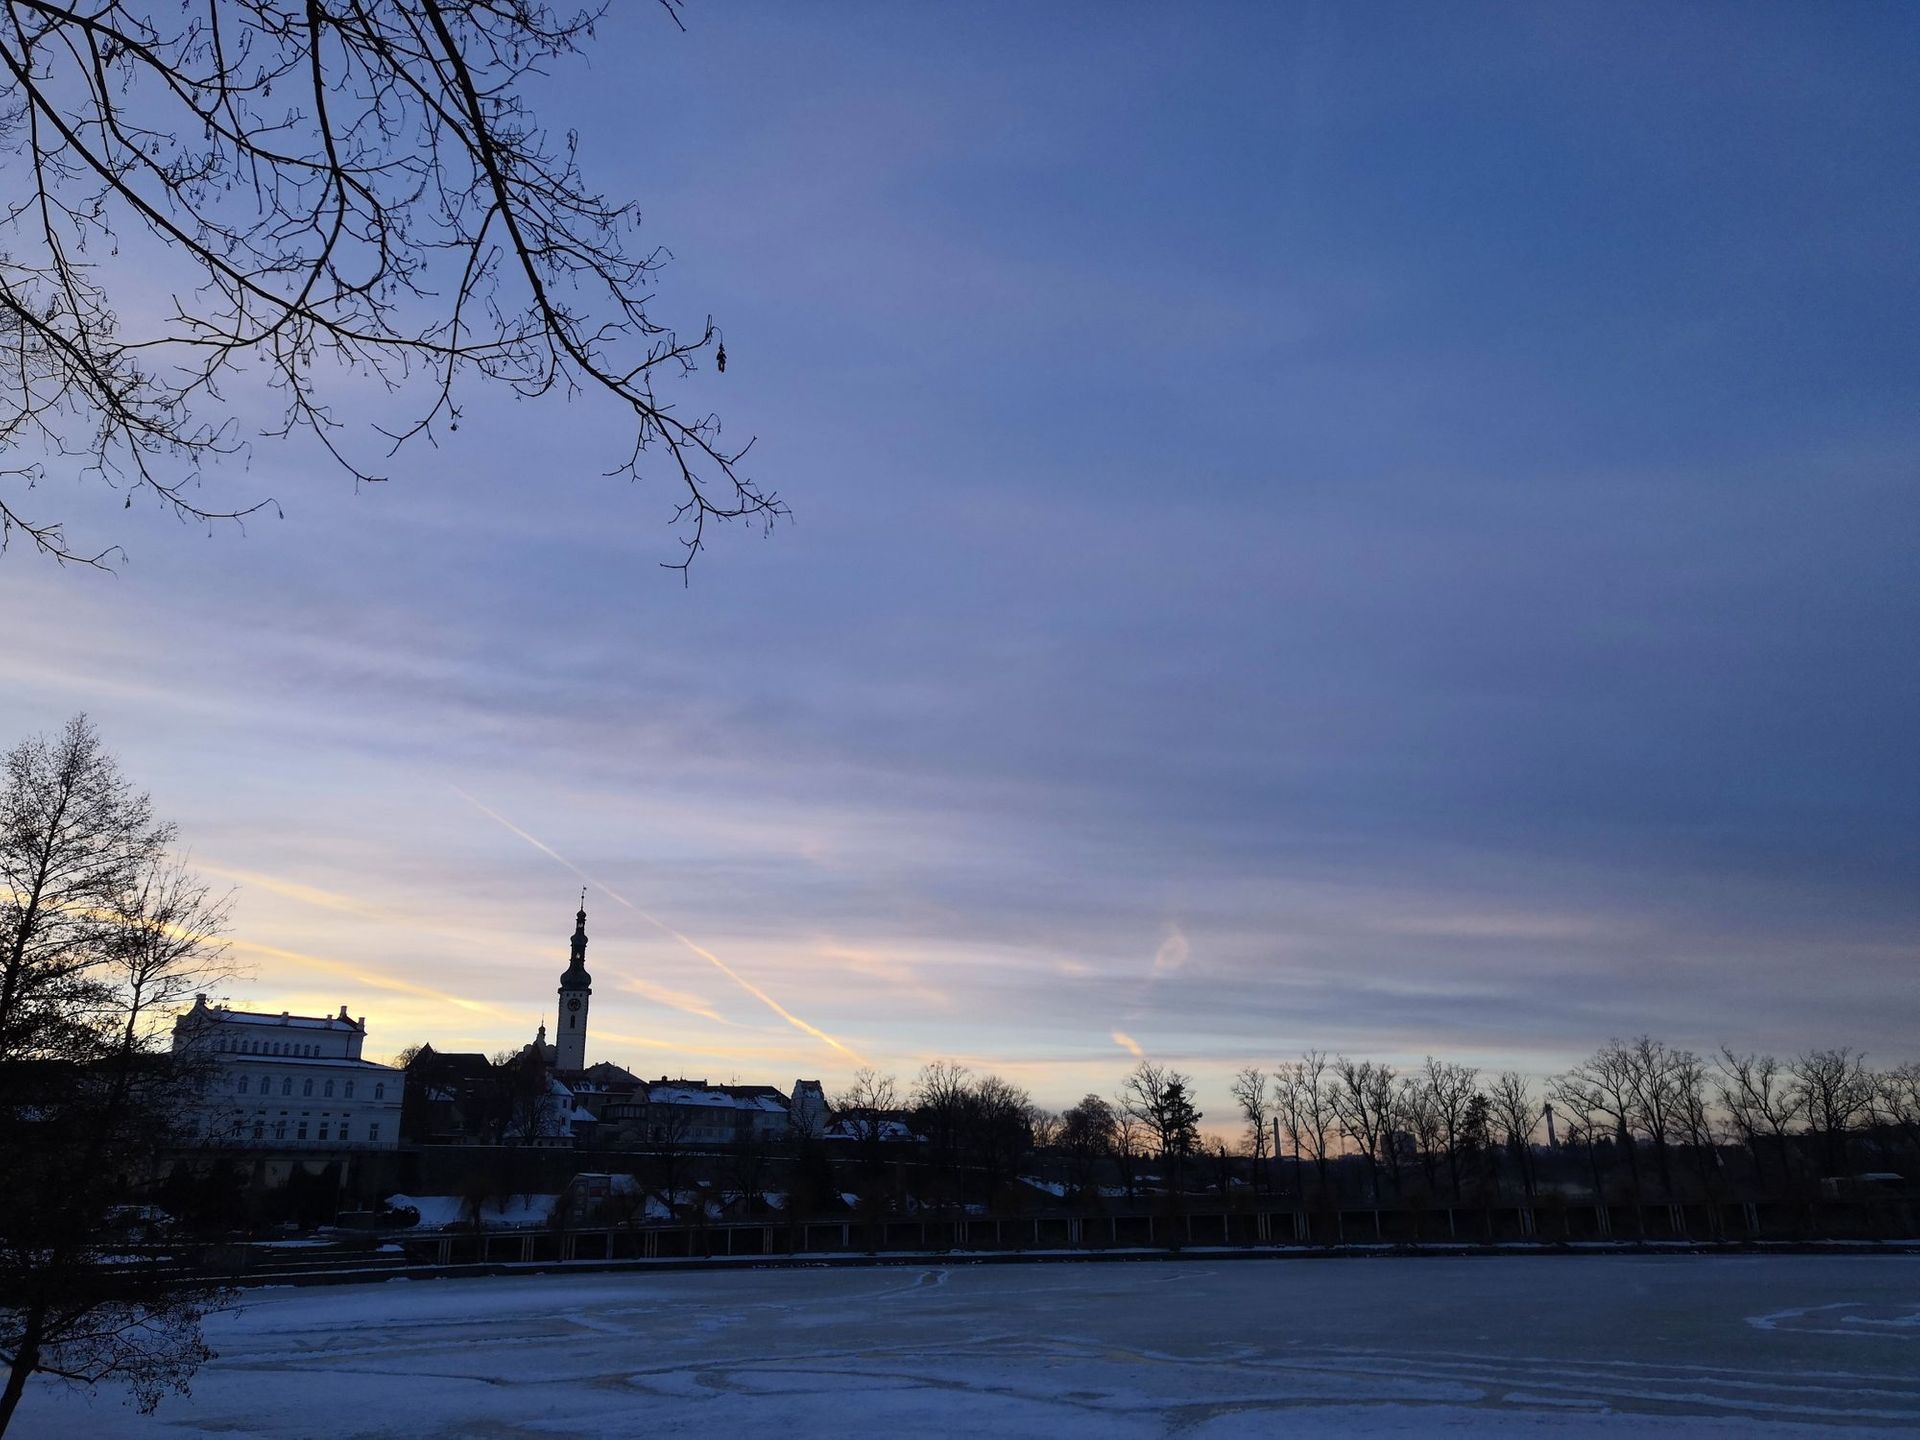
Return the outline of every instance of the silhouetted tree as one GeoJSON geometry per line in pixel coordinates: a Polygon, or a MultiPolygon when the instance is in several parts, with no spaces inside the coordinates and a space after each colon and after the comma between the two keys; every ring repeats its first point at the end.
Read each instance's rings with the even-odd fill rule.
{"type": "Polygon", "coordinates": [[[1099,1165],[1114,1152],[1117,1141],[1117,1122],[1112,1108],[1100,1095],[1090,1093],[1062,1114],[1058,1143],[1068,1156],[1070,1182],[1076,1197],[1082,1200],[1094,1192],[1099,1165]]]}
{"type": "Polygon", "coordinates": [[[1461,1181],[1459,1157],[1461,1129],[1468,1104],[1475,1093],[1478,1073],[1476,1069],[1438,1060],[1429,1054],[1418,1077],[1419,1085],[1428,1098],[1446,1147],[1451,1195],[1456,1200],[1461,1199],[1461,1181]]]}
{"type": "Polygon", "coordinates": [[[938,1058],[924,1066],[915,1080],[910,1095],[914,1127],[927,1141],[928,1161],[957,1197],[960,1188],[958,1176],[965,1123],[970,1099],[971,1077],[966,1067],[938,1058]]]}
{"type": "Polygon", "coordinates": [[[1329,1091],[1329,1103],[1342,1132],[1366,1159],[1370,1197],[1377,1202],[1382,1198],[1378,1163],[1391,1144],[1394,1103],[1395,1072],[1390,1066],[1340,1055],[1333,1058],[1331,1065],[1334,1082],[1329,1091]]]}
{"type": "Polygon", "coordinates": [[[1541,1114],[1526,1077],[1508,1069],[1496,1077],[1489,1097],[1496,1123],[1519,1172],[1524,1193],[1530,1200],[1536,1192],[1532,1154],[1532,1136],[1541,1114]]]}
{"type": "Polygon", "coordinates": [[[1246,1127],[1246,1150],[1253,1167],[1253,1183],[1257,1189],[1264,1188],[1267,1181],[1267,1161],[1271,1147],[1268,1078],[1257,1066],[1247,1066],[1238,1071],[1232,1080],[1232,1093],[1246,1127]]]}
{"type": "Polygon", "coordinates": [[[1811,1134],[1823,1142],[1824,1165],[1829,1175],[1843,1175],[1847,1168],[1846,1144],[1849,1131],[1870,1109],[1875,1091],[1874,1081],[1865,1069],[1863,1056],[1847,1047],[1805,1052],[1789,1066],[1794,1092],[1811,1134]]]}
{"type": "Polygon", "coordinates": [[[869,1065],[856,1071],[848,1088],[834,1099],[831,1106],[838,1121],[844,1123],[856,1142],[863,1171],[870,1177],[879,1172],[886,1124],[899,1107],[898,1085],[894,1077],[882,1074],[869,1065]]]}
{"type": "Polygon", "coordinates": [[[1644,1136],[1653,1147],[1664,1196],[1671,1198],[1674,1190],[1668,1143],[1674,1134],[1681,1101],[1677,1087],[1683,1068],[1694,1060],[1689,1052],[1676,1051],[1644,1034],[1624,1050],[1631,1097],[1629,1128],[1644,1136]]]}
{"type": "Polygon", "coordinates": [[[979,1169],[987,1194],[992,1195],[1011,1179],[1032,1145],[1031,1123],[1032,1103],[1027,1090],[996,1075],[983,1076],[969,1088],[962,1129],[967,1155],[979,1169]]]}
{"type": "Polygon", "coordinates": [[[1199,1144],[1198,1123],[1202,1116],[1191,1101],[1191,1083],[1187,1076],[1143,1059],[1124,1081],[1123,1102],[1128,1113],[1145,1127],[1168,1174],[1170,1193],[1177,1196],[1181,1190],[1186,1164],[1199,1144]]]}
{"type": "Polygon", "coordinates": [[[30,738],[7,754],[0,786],[0,1157],[0,1360],[8,1369],[0,1400],[0,1431],[4,1431],[32,1374],[86,1386],[112,1381],[127,1385],[142,1410],[151,1410],[168,1391],[183,1391],[209,1353],[199,1323],[218,1288],[177,1283],[154,1263],[111,1256],[127,1247],[114,1218],[141,1199],[163,1153],[190,1138],[192,1109],[207,1079],[204,1061],[165,1053],[159,1020],[183,995],[225,977],[225,904],[168,856],[173,830],[154,821],[147,797],[134,791],[83,716],[54,738],[30,738]]]}
{"type": "MultiPolygon", "coordinates": [[[[211,0],[178,9],[123,0],[35,0],[11,5],[0,41],[0,162],[8,181],[0,222],[0,446],[29,459],[4,476],[21,484],[88,471],[194,521],[232,520],[273,502],[213,503],[199,497],[200,473],[240,447],[240,405],[222,387],[249,371],[277,391],[281,408],[267,435],[307,434],[358,483],[383,478],[328,398],[370,380],[397,395],[397,417],[360,423],[385,457],[411,441],[442,444],[474,394],[589,394],[625,414],[631,444],[612,469],[638,475],[643,452],[657,452],[680,497],[684,568],[699,550],[708,520],[773,519],[783,507],[738,470],[746,448],[724,445],[713,414],[678,411],[655,392],[659,379],[691,372],[706,351],[723,371],[726,353],[712,322],[684,337],[655,318],[652,287],[665,253],[632,245],[638,213],[591,190],[576,165],[576,137],[531,113],[526,81],[584,46],[598,14],[530,0],[306,0],[211,0]]],[[[99,565],[112,551],[72,547],[58,523],[0,495],[0,543],[17,530],[57,559],[99,565]]]]}
{"type": "Polygon", "coordinates": [[[1275,1096],[1282,1123],[1295,1158],[1296,1188],[1299,1188],[1299,1162],[1303,1153],[1313,1159],[1320,1192],[1326,1192],[1330,1154],[1329,1141],[1337,1122],[1331,1099],[1331,1083],[1328,1058],[1322,1052],[1310,1050],[1298,1060],[1278,1066],[1274,1082],[1275,1096]]]}
{"type": "Polygon", "coordinates": [[[1769,1054],[1738,1054],[1723,1045],[1716,1060],[1718,1100],[1753,1155],[1756,1178],[1764,1178],[1761,1139],[1771,1140],[1783,1187],[1791,1186],[1792,1174],[1789,1153],[1789,1133],[1801,1103],[1782,1064],[1769,1054]]]}
{"type": "MultiPolygon", "coordinates": [[[[1563,1104],[1585,1117],[1604,1116],[1628,1162],[1633,1200],[1637,1217],[1644,1200],[1637,1153],[1633,1137],[1633,1124],[1638,1113],[1633,1060],[1626,1047],[1616,1039],[1597,1049],[1590,1058],[1553,1081],[1553,1093],[1563,1104]]],[[[1594,1128],[1589,1118],[1589,1146],[1594,1128]]]]}

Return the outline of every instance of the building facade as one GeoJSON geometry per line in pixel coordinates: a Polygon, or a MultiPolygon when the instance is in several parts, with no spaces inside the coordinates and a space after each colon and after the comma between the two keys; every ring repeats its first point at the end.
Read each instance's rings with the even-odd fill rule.
{"type": "Polygon", "coordinates": [[[336,1016],[272,1015],[211,1006],[201,994],[190,1011],[176,1018],[172,1040],[174,1051],[206,1056],[214,1062],[212,1078],[202,1096],[195,1127],[205,1144],[249,1148],[334,1150],[391,1149],[399,1143],[404,1073],[361,1057],[367,1029],[364,1018],[350,1019],[344,1005],[336,1016]]]}

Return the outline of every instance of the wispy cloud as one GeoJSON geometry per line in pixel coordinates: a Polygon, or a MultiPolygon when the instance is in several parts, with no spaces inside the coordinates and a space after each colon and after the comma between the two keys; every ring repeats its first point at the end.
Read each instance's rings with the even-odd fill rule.
{"type": "Polygon", "coordinates": [[[366,965],[291,950],[235,937],[228,943],[235,952],[272,962],[274,982],[278,983],[289,972],[316,972],[348,979],[361,986],[432,1000],[439,1004],[509,1022],[517,1022],[520,1017],[501,1007],[450,991],[425,986],[384,974],[366,965]]]}
{"type": "Polygon", "coordinates": [[[640,977],[622,977],[616,983],[619,989],[678,1011],[721,1023],[726,1023],[723,1016],[703,997],[691,992],[675,990],[640,977]]]}
{"type": "Polygon", "coordinates": [[[1139,1043],[1130,1034],[1118,1029],[1111,1031],[1112,1042],[1136,1059],[1145,1058],[1145,1052],[1139,1043]]]}
{"type": "Polygon", "coordinates": [[[1174,974],[1184,967],[1190,956],[1190,944],[1178,925],[1172,925],[1154,955],[1152,973],[1156,978],[1174,974]]]}
{"type": "Polygon", "coordinates": [[[865,1063],[858,1052],[818,1027],[802,1019],[782,1005],[763,989],[737,972],[714,953],[626,898],[567,859],[552,848],[466,792],[453,787],[461,798],[566,868],[580,878],[679,943],[689,951],[704,960],[794,1028],[820,1041],[857,1064],[865,1063]]]}

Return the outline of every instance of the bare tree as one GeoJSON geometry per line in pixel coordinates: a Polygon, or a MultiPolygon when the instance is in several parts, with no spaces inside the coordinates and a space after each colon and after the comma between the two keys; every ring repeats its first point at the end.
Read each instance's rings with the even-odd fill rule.
{"type": "Polygon", "coordinates": [[[930,1161],[948,1185],[957,1187],[963,1132],[970,1102],[971,1076],[965,1066],[937,1058],[926,1064],[915,1079],[909,1098],[917,1131],[927,1138],[930,1161]]]}
{"type": "Polygon", "coordinates": [[[1644,1034],[1623,1051],[1630,1094],[1629,1125],[1644,1135],[1654,1149],[1664,1197],[1671,1200],[1674,1191],[1668,1143],[1675,1132],[1680,1099],[1676,1086],[1683,1065],[1694,1059],[1689,1052],[1678,1052],[1644,1034]]]}
{"type": "MultiPolygon", "coordinates": [[[[1627,1047],[1615,1038],[1600,1048],[1589,1058],[1553,1082],[1553,1094],[1566,1105],[1587,1116],[1602,1115],[1627,1159],[1635,1211],[1645,1202],[1633,1129],[1639,1113],[1633,1059],[1627,1047]]],[[[1589,1146],[1593,1127],[1589,1119],[1589,1146]]]]}
{"type": "Polygon", "coordinates": [[[1331,1100],[1331,1082],[1328,1057],[1322,1052],[1310,1049],[1300,1059],[1278,1066],[1275,1078],[1275,1097],[1290,1146],[1294,1152],[1297,1185],[1300,1159],[1303,1153],[1313,1159],[1319,1190],[1324,1194],[1327,1188],[1330,1153],[1329,1142],[1337,1122],[1331,1100]]]}
{"type": "Polygon", "coordinates": [[[1187,1161],[1199,1147],[1198,1122],[1202,1117],[1191,1101],[1191,1083],[1188,1076],[1143,1059],[1125,1079],[1123,1095],[1124,1109],[1145,1127],[1168,1174],[1170,1193],[1179,1195],[1187,1161]]]}
{"type": "Polygon", "coordinates": [[[1461,1197],[1461,1181],[1459,1159],[1462,1128],[1468,1104],[1476,1093],[1478,1069],[1435,1060],[1430,1054],[1426,1059],[1419,1078],[1430,1099],[1446,1143],[1451,1194],[1457,1202],[1461,1197]]]}
{"type": "Polygon", "coordinates": [[[1445,1148],[1446,1129],[1433,1091],[1421,1074],[1401,1078],[1397,1109],[1401,1122],[1414,1137],[1418,1158],[1428,1195],[1438,1194],[1440,1188],[1437,1173],[1438,1158],[1445,1148]]]}
{"type": "Polygon", "coordinates": [[[83,718],[54,739],[28,740],[8,754],[0,794],[0,1081],[0,1154],[7,1156],[5,1184],[0,1184],[0,1357],[9,1372],[0,1399],[0,1432],[5,1430],[31,1376],[37,1373],[82,1386],[123,1382],[146,1411],[170,1391],[183,1391],[208,1354],[199,1321],[220,1292],[210,1285],[178,1284],[157,1265],[104,1259],[124,1245],[111,1226],[115,1210],[137,1200],[165,1150],[189,1139],[191,1110],[205,1080],[204,1061],[164,1053],[160,1016],[184,994],[224,977],[224,903],[168,857],[171,829],[154,823],[146,797],[133,791],[83,718]]]}
{"type": "MultiPolygon", "coordinates": [[[[747,447],[726,445],[712,413],[680,413],[655,390],[661,377],[688,375],[706,354],[724,372],[726,352],[712,321],[684,336],[655,318],[653,283],[666,254],[633,244],[638,212],[592,190],[576,164],[578,137],[543,124],[524,100],[525,81],[585,45],[600,9],[562,10],[540,0],[205,0],[175,9],[128,0],[7,0],[0,35],[0,160],[9,176],[0,224],[0,449],[35,456],[2,475],[24,489],[72,462],[191,521],[234,520],[274,504],[201,499],[201,474],[245,447],[225,386],[252,371],[277,391],[280,410],[267,435],[306,434],[357,483],[383,480],[379,465],[410,441],[436,445],[457,428],[472,391],[595,396],[625,415],[631,441],[611,471],[638,476],[643,453],[658,452],[679,496],[683,570],[700,550],[709,520],[772,520],[784,507],[739,470],[747,447]],[[367,379],[396,395],[398,417],[356,440],[327,398],[367,379]]],[[[71,546],[59,523],[0,496],[0,543],[18,531],[56,559],[102,565],[114,551],[71,546]]],[[[681,0],[661,0],[675,24],[681,0]]]]}
{"type": "Polygon", "coordinates": [[[1109,1109],[1114,1119],[1113,1142],[1113,1155],[1127,1199],[1130,1203],[1138,1197],[1138,1162],[1145,1144],[1144,1134],[1146,1127],[1127,1107],[1125,1095],[1116,1096],[1109,1109]]]}
{"type": "Polygon", "coordinates": [[[1524,1194],[1531,1200],[1536,1192],[1532,1152],[1532,1137],[1542,1112],[1527,1079],[1516,1071],[1507,1070],[1496,1075],[1489,1097],[1494,1117],[1500,1129],[1502,1138],[1519,1170],[1524,1194]]]}
{"type": "Polygon", "coordinates": [[[1920,1062],[1908,1061],[1877,1076],[1876,1104],[1888,1123],[1900,1130],[1910,1148],[1920,1149],[1920,1062]]]}
{"type": "Polygon", "coordinates": [[[1771,1054],[1737,1054],[1729,1047],[1723,1046],[1716,1061],[1718,1100],[1753,1154],[1756,1178],[1762,1175],[1761,1138],[1771,1139],[1783,1186],[1790,1186],[1789,1134],[1801,1104],[1781,1063],[1771,1054]]]}
{"type": "Polygon", "coordinates": [[[1559,1105],[1567,1123],[1566,1143],[1569,1148],[1584,1148],[1587,1158],[1590,1184],[1595,1202],[1604,1202],[1606,1198],[1597,1154],[1596,1141],[1599,1135],[1610,1128],[1610,1121],[1599,1091],[1582,1073],[1576,1071],[1552,1078],[1547,1089],[1551,1101],[1559,1105]]]}
{"type": "Polygon", "coordinates": [[[1721,1160],[1714,1118],[1710,1109],[1709,1075],[1705,1064],[1692,1050],[1673,1051],[1672,1084],[1673,1120],[1678,1138],[1684,1143],[1693,1160],[1704,1194],[1711,1198],[1718,1198],[1721,1160]]]}
{"type": "Polygon", "coordinates": [[[1269,1124],[1270,1102],[1267,1086],[1269,1078],[1257,1066],[1247,1066],[1238,1071],[1233,1078],[1231,1090],[1247,1128],[1247,1151],[1253,1166],[1254,1184],[1257,1189],[1265,1186],[1271,1141],[1269,1124]]]}
{"type": "Polygon", "coordinates": [[[1340,1054],[1331,1061],[1334,1083],[1329,1092],[1330,1107],[1343,1134],[1364,1155],[1368,1172],[1370,1196],[1377,1204],[1382,1197],[1379,1174],[1379,1161],[1390,1147],[1396,1074],[1392,1067],[1369,1060],[1359,1061],[1340,1054]]]}
{"type": "Polygon", "coordinates": [[[1054,1112],[1038,1106],[1032,1106],[1029,1112],[1029,1124],[1033,1149],[1037,1151],[1049,1151],[1058,1148],[1064,1125],[1064,1114],[1054,1112]]]}
{"type": "Polygon", "coordinates": [[[993,1074],[977,1080],[970,1091],[963,1132],[966,1152],[979,1170],[988,1194],[993,1195],[1013,1174],[1032,1145],[1032,1103],[1029,1093],[1022,1087],[993,1074]]]}
{"type": "Polygon", "coordinates": [[[893,1076],[882,1074],[872,1067],[864,1065],[856,1071],[848,1088],[833,1099],[832,1106],[837,1120],[846,1125],[858,1148],[863,1168],[870,1176],[879,1170],[886,1123],[901,1106],[897,1082],[893,1076]]]}
{"type": "Polygon", "coordinates": [[[1847,1047],[1806,1052],[1789,1066],[1799,1110],[1806,1118],[1810,1133],[1823,1140],[1827,1173],[1838,1176],[1846,1171],[1846,1145],[1848,1133],[1871,1106],[1875,1091],[1874,1080],[1865,1069],[1863,1056],[1847,1047]]]}

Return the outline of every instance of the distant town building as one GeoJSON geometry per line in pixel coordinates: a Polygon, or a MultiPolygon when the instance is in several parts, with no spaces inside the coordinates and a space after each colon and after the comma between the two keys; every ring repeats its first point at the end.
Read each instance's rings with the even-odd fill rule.
{"type": "Polygon", "coordinates": [[[202,1095],[194,1127],[207,1143],[252,1148],[330,1150],[394,1148],[399,1141],[404,1077],[401,1071],[362,1058],[366,1020],[349,1018],[344,1004],[336,1016],[273,1015],[209,1006],[205,995],[198,995],[191,1010],[176,1018],[171,1046],[177,1052],[208,1056],[215,1062],[213,1077],[202,1095]]]}
{"type": "Polygon", "coordinates": [[[642,1084],[626,1097],[610,1099],[603,1108],[604,1123],[618,1139],[637,1144],[727,1144],[784,1137],[789,1125],[788,1098],[772,1086],[713,1085],[704,1080],[663,1078],[642,1084]]]}
{"type": "Polygon", "coordinates": [[[790,1128],[799,1136],[818,1137],[824,1133],[831,1115],[822,1084],[819,1080],[796,1079],[789,1103],[790,1128]]]}
{"type": "Polygon", "coordinates": [[[494,1067],[486,1055],[476,1052],[442,1052],[425,1043],[414,1051],[406,1066],[402,1135],[409,1144],[436,1143],[493,1143],[499,1138],[493,1118],[500,1108],[495,1097],[494,1067]]]}

